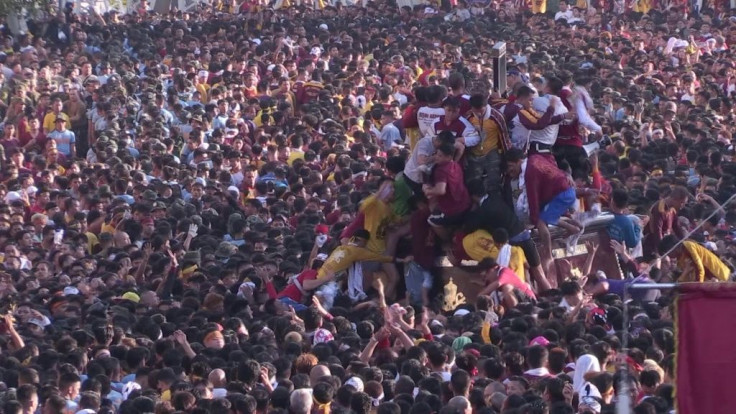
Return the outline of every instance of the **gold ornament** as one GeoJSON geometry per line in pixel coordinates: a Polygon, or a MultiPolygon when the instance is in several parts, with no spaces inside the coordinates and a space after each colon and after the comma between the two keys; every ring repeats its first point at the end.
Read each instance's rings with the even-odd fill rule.
{"type": "Polygon", "coordinates": [[[453,282],[453,278],[450,276],[448,283],[444,287],[444,297],[443,310],[447,312],[453,311],[459,306],[466,303],[466,299],[463,293],[459,292],[457,285],[453,282]]]}

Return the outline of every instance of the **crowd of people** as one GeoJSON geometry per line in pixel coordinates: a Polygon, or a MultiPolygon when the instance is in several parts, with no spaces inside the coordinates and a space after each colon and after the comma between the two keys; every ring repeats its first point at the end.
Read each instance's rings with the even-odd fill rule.
{"type": "Polygon", "coordinates": [[[203,4],[185,12],[155,13],[145,1],[130,13],[75,10],[74,3],[29,15],[26,33],[0,26],[0,249],[0,411],[5,414],[145,413],[236,414],[529,414],[614,413],[617,405],[648,414],[673,412],[674,331],[671,294],[659,289],[625,291],[636,283],[729,281],[736,252],[734,133],[736,22],[723,1],[694,8],[689,2],[639,1],[427,2],[277,2],[271,5],[249,0],[203,4]],[[478,299],[465,304],[444,287],[443,257],[470,273],[478,299]],[[586,265],[576,271],[553,258],[553,248],[573,253],[590,223],[604,223],[597,242],[585,244],[586,265]],[[494,84],[493,45],[506,41],[506,90],[494,84]],[[594,268],[595,254],[616,256],[618,272],[594,268]]]}

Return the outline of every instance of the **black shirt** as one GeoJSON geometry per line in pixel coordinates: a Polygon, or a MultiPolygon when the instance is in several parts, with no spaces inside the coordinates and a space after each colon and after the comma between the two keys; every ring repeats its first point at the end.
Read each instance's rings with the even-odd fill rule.
{"type": "Polygon", "coordinates": [[[481,200],[480,206],[469,214],[465,224],[467,229],[473,231],[479,229],[483,229],[491,233],[497,228],[501,228],[505,229],[511,238],[523,232],[525,228],[523,224],[516,214],[513,208],[499,195],[490,195],[481,200]]]}

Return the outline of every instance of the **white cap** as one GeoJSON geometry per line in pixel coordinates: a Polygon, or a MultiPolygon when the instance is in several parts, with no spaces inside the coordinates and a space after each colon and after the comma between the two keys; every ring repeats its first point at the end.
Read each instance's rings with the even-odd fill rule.
{"type": "Polygon", "coordinates": [[[352,377],[344,383],[346,384],[344,385],[350,385],[354,387],[359,392],[363,392],[364,388],[364,384],[362,380],[358,377],[352,377]]]}
{"type": "Polygon", "coordinates": [[[322,52],[321,48],[316,46],[310,50],[310,54],[312,55],[321,56],[322,52]]]}
{"type": "Polygon", "coordinates": [[[78,289],[77,288],[72,286],[69,286],[64,288],[63,293],[65,296],[68,295],[76,295],[80,293],[78,289]]]}
{"type": "Polygon", "coordinates": [[[25,189],[27,195],[31,196],[35,195],[38,191],[38,188],[34,186],[29,186],[29,187],[25,189]]]}
{"type": "Polygon", "coordinates": [[[228,192],[233,192],[237,194],[239,194],[239,191],[237,187],[233,186],[229,186],[227,189],[228,192]]]}
{"type": "Polygon", "coordinates": [[[329,29],[327,24],[323,23],[318,26],[318,28],[321,30],[328,31],[329,29]]]}
{"type": "Polygon", "coordinates": [[[15,191],[12,191],[7,193],[5,197],[5,201],[8,203],[19,200],[22,200],[22,197],[19,192],[15,191]]]}
{"type": "Polygon", "coordinates": [[[122,396],[125,401],[133,391],[142,389],[141,388],[141,387],[138,383],[134,381],[130,381],[123,386],[122,392],[122,396]]]}
{"type": "Polygon", "coordinates": [[[27,322],[36,325],[42,328],[43,328],[51,324],[51,323],[48,317],[44,316],[43,316],[39,318],[30,318],[27,322]]]}
{"type": "Polygon", "coordinates": [[[470,311],[466,309],[458,309],[454,312],[454,316],[464,316],[470,313],[470,311]]]}
{"type": "Polygon", "coordinates": [[[257,45],[261,45],[262,41],[260,39],[257,38],[249,40],[257,45]]]}

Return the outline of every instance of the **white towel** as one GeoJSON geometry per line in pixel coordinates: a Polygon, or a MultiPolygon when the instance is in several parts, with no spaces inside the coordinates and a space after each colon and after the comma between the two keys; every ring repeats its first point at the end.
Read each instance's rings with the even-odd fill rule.
{"type": "Polygon", "coordinates": [[[321,304],[325,309],[329,311],[332,307],[334,303],[335,298],[338,292],[338,287],[336,282],[332,281],[320,287],[316,294],[320,299],[321,304]]]}
{"type": "Polygon", "coordinates": [[[351,301],[355,302],[363,300],[367,297],[363,289],[363,277],[362,266],[361,262],[355,262],[348,270],[348,294],[351,300],[351,301]]]}
{"type": "Polygon", "coordinates": [[[685,40],[681,40],[674,37],[668,38],[668,42],[663,53],[667,55],[672,53],[675,48],[687,47],[689,44],[689,42],[685,40]]]}
{"type": "Polygon", "coordinates": [[[499,251],[498,256],[496,261],[499,266],[505,267],[509,267],[510,262],[511,258],[511,245],[507,243],[507,244],[503,245],[499,251]]]}
{"type": "Polygon", "coordinates": [[[631,251],[631,256],[634,258],[638,258],[643,256],[643,245],[642,247],[643,232],[642,223],[638,216],[634,215],[628,215],[638,225],[637,234],[639,241],[635,247],[631,251]]]}

